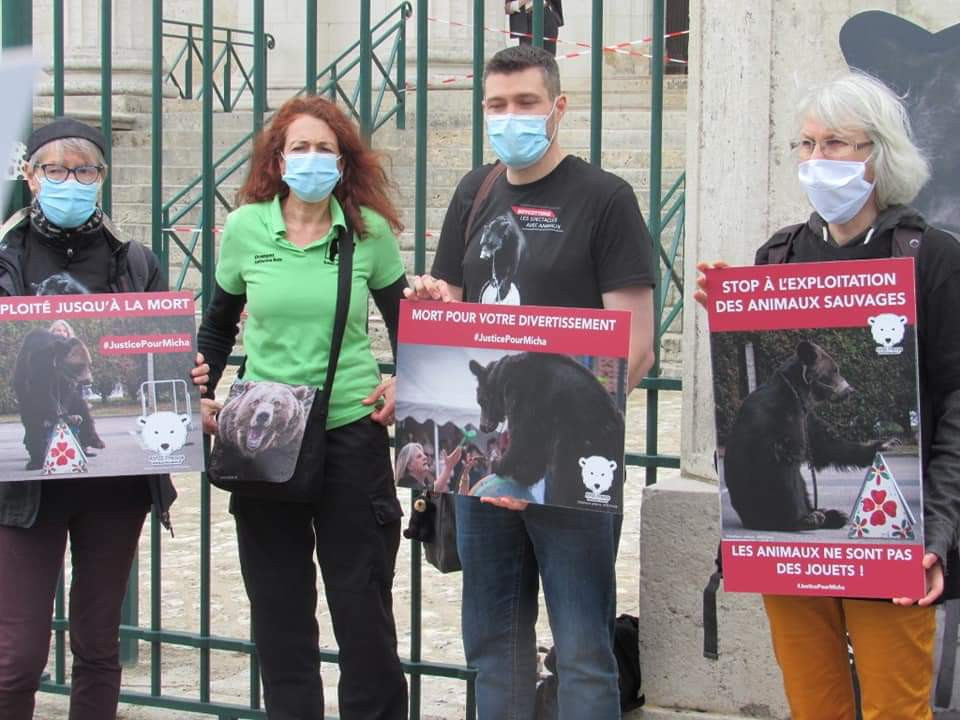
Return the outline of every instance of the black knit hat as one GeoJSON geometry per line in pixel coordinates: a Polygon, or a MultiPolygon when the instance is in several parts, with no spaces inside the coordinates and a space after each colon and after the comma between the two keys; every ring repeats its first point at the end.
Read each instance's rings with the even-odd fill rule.
{"type": "Polygon", "coordinates": [[[82,138],[91,142],[99,148],[102,154],[106,154],[106,139],[100,131],[80,121],[66,117],[58,117],[48,124],[34,131],[28,140],[26,157],[29,158],[44,145],[53,141],[68,138],[82,138]]]}

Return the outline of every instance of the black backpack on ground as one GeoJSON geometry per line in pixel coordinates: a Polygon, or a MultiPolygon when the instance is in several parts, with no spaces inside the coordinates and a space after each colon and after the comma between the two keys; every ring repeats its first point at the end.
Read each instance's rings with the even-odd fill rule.
{"type": "MultiPolygon", "coordinates": [[[[624,614],[618,617],[615,624],[614,649],[618,667],[621,711],[625,712],[641,707],[645,700],[642,690],[642,679],[639,652],[639,621],[637,617],[624,614]]],[[[558,720],[558,676],[556,664],[556,647],[549,649],[543,664],[550,673],[538,682],[537,686],[534,717],[538,720],[558,720]]]]}

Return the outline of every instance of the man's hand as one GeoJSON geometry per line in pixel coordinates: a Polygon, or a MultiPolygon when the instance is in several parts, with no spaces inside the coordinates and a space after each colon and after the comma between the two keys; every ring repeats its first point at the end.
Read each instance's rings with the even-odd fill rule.
{"type": "Polygon", "coordinates": [[[508,496],[501,496],[499,497],[480,497],[482,503],[490,504],[501,508],[516,511],[522,511],[526,509],[530,502],[523,500],[508,496]]]}
{"type": "Polygon", "coordinates": [[[448,285],[445,281],[435,278],[428,274],[414,276],[412,280],[412,287],[404,288],[404,297],[409,300],[430,300],[446,302],[453,302],[462,300],[462,289],[448,285]]]}
{"type": "Polygon", "coordinates": [[[209,375],[210,367],[205,361],[204,356],[200,353],[198,353],[195,360],[195,366],[191,371],[191,375],[194,385],[198,386],[201,396],[207,392],[207,384],[209,381],[209,375]]]}
{"type": "Polygon", "coordinates": [[[705,274],[707,270],[714,269],[720,269],[729,267],[728,263],[722,260],[718,260],[712,264],[703,262],[697,263],[697,270],[701,273],[698,277],[696,281],[698,288],[693,295],[695,301],[705,308],[707,307],[708,292],[707,281],[705,274]]]}
{"type": "Polygon", "coordinates": [[[923,598],[916,600],[909,598],[894,598],[892,603],[903,606],[911,606],[915,604],[921,607],[928,607],[937,600],[944,591],[944,575],[942,563],[938,555],[927,552],[923,558],[923,566],[926,572],[926,581],[927,593],[923,598]]]}
{"type": "Polygon", "coordinates": [[[373,420],[385,426],[393,424],[395,417],[395,377],[389,377],[382,381],[377,387],[369,396],[362,400],[362,404],[367,405],[374,405],[376,409],[370,416],[373,420]]]}
{"type": "Polygon", "coordinates": [[[201,398],[201,418],[203,431],[209,435],[215,435],[218,431],[218,425],[217,418],[222,405],[214,400],[206,398],[201,398]]]}

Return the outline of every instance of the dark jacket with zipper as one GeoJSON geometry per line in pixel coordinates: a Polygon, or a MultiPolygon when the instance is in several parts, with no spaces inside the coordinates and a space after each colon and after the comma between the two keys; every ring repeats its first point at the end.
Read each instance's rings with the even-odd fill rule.
{"type": "Polygon", "coordinates": [[[823,219],[815,212],[806,223],[790,226],[777,232],[756,252],[755,265],[768,264],[773,257],[783,257],[783,262],[813,262],[886,258],[901,255],[894,238],[896,228],[911,228],[920,234],[921,243],[916,258],[917,326],[921,421],[921,446],[924,513],[924,538],[926,550],[937,554],[943,564],[945,576],[943,600],[960,597],[960,447],[960,243],[950,234],[928,225],[914,209],[904,206],[894,206],[883,211],[870,229],[841,247],[833,240],[823,219]]]}
{"type": "MultiPolygon", "coordinates": [[[[20,296],[34,294],[26,279],[34,274],[27,265],[31,262],[28,243],[43,243],[47,259],[62,254],[64,267],[74,260],[82,261],[84,252],[94,249],[103,252],[105,242],[107,250],[103,256],[109,258],[105,281],[111,292],[163,292],[167,287],[156,257],[139,243],[122,242],[107,217],[96,227],[77,234],[62,231],[62,240],[45,237],[26,212],[20,211],[9,219],[0,230],[0,296],[20,296]]],[[[44,481],[0,482],[0,526],[30,528],[36,520],[42,498],[44,481]]],[[[169,509],[177,495],[169,475],[151,475],[146,478],[152,503],[165,527],[170,528],[169,509]]]]}

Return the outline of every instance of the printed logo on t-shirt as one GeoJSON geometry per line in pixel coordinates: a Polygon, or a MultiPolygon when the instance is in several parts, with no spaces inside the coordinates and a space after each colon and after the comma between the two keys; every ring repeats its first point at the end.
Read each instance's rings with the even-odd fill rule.
{"type": "Polygon", "coordinates": [[[480,295],[480,303],[517,305],[521,304],[521,295],[515,281],[525,250],[526,241],[519,225],[511,214],[507,213],[494,218],[483,227],[480,244],[480,259],[490,263],[490,279],[483,284],[480,295]]]}
{"type": "Polygon", "coordinates": [[[521,228],[525,231],[558,232],[564,232],[560,224],[556,208],[521,205],[513,205],[512,210],[521,228]]]}
{"type": "Polygon", "coordinates": [[[276,253],[268,253],[258,254],[254,255],[254,264],[259,265],[259,264],[281,262],[282,258],[276,253]]]}

